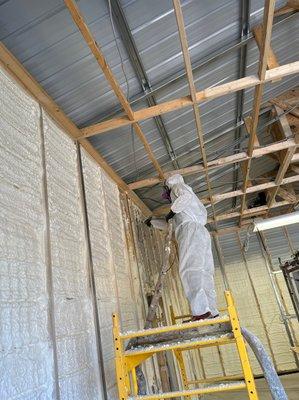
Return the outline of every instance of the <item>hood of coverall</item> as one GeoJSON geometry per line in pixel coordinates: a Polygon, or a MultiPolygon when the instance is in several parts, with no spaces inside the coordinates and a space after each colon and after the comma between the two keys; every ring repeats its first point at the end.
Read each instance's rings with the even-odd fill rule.
{"type": "Polygon", "coordinates": [[[185,184],[183,177],[179,174],[175,174],[175,175],[170,176],[166,181],[167,186],[171,189],[172,193],[177,197],[178,197],[180,192],[184,189],[188,191],[193,194],[194,194],[193,190],[192,189],[189,185],[185,184]]]}
{"type": "Polygon", "coordinates": [[[171,190],[172,207],[170,208],[177,214],[175,217],[175,226],[177,227],[181,224],[187,221],[194,221],[200,223],[201,225],[205,225],[207,221],[207,212],[204,206],[195,194],[192,189],[189,185],[185,184],[183,177],[179,174],[175,174],[167,179],[166,184],[171,190]]]}

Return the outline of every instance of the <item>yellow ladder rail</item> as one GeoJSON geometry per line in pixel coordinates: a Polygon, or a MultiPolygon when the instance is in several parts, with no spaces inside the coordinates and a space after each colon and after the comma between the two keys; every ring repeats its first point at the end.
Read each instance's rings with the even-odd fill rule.
{"type": "Polygon", "coordinates": [[[246,347],[243,336],[242,337],[241,329],[238,317],[234,303],[233,298],[230,291],[225,291],[225,294],[228,307],[228,311],[231,321],[233,333],[236,341],[239,356],[244,376],[247,388],[248,396],[250,400],[255,400],[258,398],[253,375],[250,364],[246,347]]]}
{"type": "Polygon", "coordinates": [[[113,314],[113,330],[117,384],[119,393],[119,400],[154,400],[169,399],[179,397],[190,399],[194,396],[206,394],[246,389],[249,400],[258,400],[254,379],[245,345],[231,291],[225,291],[225,296],[228,315],[221,316],[213,319],[209,319],[181,324],[176,324],[176,320],[186,316],[175,316],[172,308],[171,313],[172,325],[131,332],[121,333],[118,315],[113,314]],[[243,376],[237,375],[194,380],[188,380],[183,351],[191,350],[214,346],[224,345],[235,342],[237,348],[243,372],[243,376]],[[146,359],[161,351],[172,351],[177,361],[180,370],[183,390],[179,391],[145,395],[137,395],[138,389],[136,367],[143,363],[146,359]],[[133,341],[134,346],[126,349],[127,341],[133,341]],[[182,335],[182,331],[191,330],[191,336],[182,335]],[[188,385],[197,385],[204,384],[204,386],[190,389],[188,385]],[[207,328],[218,324],[225,324],[215,328],[207,328]],[[159,338],[158,334],[168,334],[159,338]],[[137,338],[142,338],[140,343],[137,338]],[[144,340],[146,336],[150,340],[144,340]],[[175,341],[176,337],[181,339],[175,341]]]}

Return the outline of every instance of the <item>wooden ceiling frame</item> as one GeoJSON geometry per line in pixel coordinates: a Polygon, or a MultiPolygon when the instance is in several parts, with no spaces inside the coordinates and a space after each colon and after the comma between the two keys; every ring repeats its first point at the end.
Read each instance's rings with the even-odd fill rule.
{"type": "MultiPolygon", "coordinates": [[[[296,146],[282,151],[278,155],[278,160],[280,161],[280,165],[277,173],[275,179],[276,187],[269,191],[269,194],[267,202],[268,207],[271,207],[275,201],[275,199],[281,185],[289,167],[292,159],[296,150],[296,146]]],[[[294,135],[290,127],[287,117],[284,115],[272,128],[276,140],[288,140],[289,138],[293,138],[294,135]]],[[[282,111],[279,107],[274,106],[276,116],[282,112],[282,111]]],[[[294,139],[296,143],[299,143],[299,132],[295,132],[295,137],[294,139]]]]}
{"type": "MultiPolygon", "coordinates": [[[[284,200],[274,203],[269,209],[267,205],[260,206],[244,210],[244,218],[249,218],[263,215],[268,214],[270,210],[292,205],[296,205],[299,200],[299,196],[295,196],[295,199],[291,200],[284,200]]],[[[240,217],[241,212],[237,210],[232,212],[227,212],[217,215],[217,222],[220,222],[226,220],[240,217]]],[[[159,217],[163,216],[165,214],[165,210],[159,210],[158,208],[157,211],[152,212],[154,216],[159,217]]],[[[214,218],[208,218],[208,223],[214,223],[214,218]]],[[[242,226],[248,223],[246,219],[242,221],[242,226]]],[[[235,226],[234,229],[240,229],[240,226],[235,226]]],[[[215,230],[216,234],[221,231],[215,230]]]]}
{"type": "MultiPolygon", "coordinates": [[[[267,205],[262,206],[249,209],[245,209],[243,212],[243,216],[248,218],[249,217],[266,214],[270,211],[267,205]]],[[[219,214],[217,217],[217,221],[223,221],[229,219],[235,218],[239,218],[241,215],[241,211],[234,211],[234,212],[219,214]]],[[[275,203],[271,206],[270,210],[277,208],[283,207],[284,206],[288,206],[291,204],[290,201],[287,201],[283,200],[275,203]]],[[[297,204],[299,200],[299,196],[297,196],[296,199],[293,204],[297,204]]],[[[213,220],[209,219],[208,218],[208,223],[213,222],[213,220]]]]}
{"type": "MultiPolygon", "coordinates": [[[[0,42],[0,64],[13,78],[28,93],[41,105],[48,114],[73,140],[77,141],[81,134],[79,129],[54,101],[34,78],[30,74],[20,62],[13,56],[3,43],[0,42]]],[[[80,140],[80,144],[87,152],[107,174],[117,185],[121,191],[125,192],[128,196],[140,209],[145,216],[150,216],[152,212],[109,165],[96,149],[91,144],[88,140],[84,139],[80,140]]]]}
{"type": "MultiPolygon", "coordinates": [[[[198,92],[196,92],[186,34],[180,0],[173,0],[175,13],[189,87],[190,95],[185,97],[134,112],[124,96],[114,77],[90,31],[84,21],[74,0],[64,0],[74,20],[112,87],[122,106],[127,115],[102,122],[82,129],[82,135],[80,139],[103,133],[121,126],[132,125],[136,131],[136,124],[139,128],[139,120],[150,118],[177,109],[192,105],[203,163],[204,164],[183,169],[185,175],[201,171],[205,174],[209,196],[209,200],[213,210],[213,221],[217,223],[218,218],[215,212],[214,203],[230,197],[242,196],[240,215],[240,224],[243,216],[247,216],[249,211],[245,210],[246,200],[246,194],[264,189],[271,190],[266,210],[275,207],[274,201],[281,185],[291,182],[297,181],[297,177],[285,178],[285,174],[294,156],[296,149],[296,144],[287,147],[285,151],[285,159],[281,166],[278,177],[275,181],[249,187],[249,173],[252,160],[255,156],[256,135],[264,85],[268,81],[275,81],[285,76],[299,71],[299,63],[297,62],[280,67],[271,46],[271,36],[275,4],[275,0],[265,0],[263,26],[256,28],[255,34],[257,42],[260,49],[260,58],[258,75],[242,78],[232,82],[198,92]],[[243,165],[244,177],[243,189],[213,196],[208,171],[218,166],[209,165],[206,154],[198,102],[222,96],[253,86],[255,90],[250,128],[250,137],[247,152],[237,154],[234,162],[239,162],[246,161],[243,165]],[[267,71],[267,67],[272,70],[267,71]]],[[[147,181],[152,183],[156,180],[160,182],[175,172],[171,171],[166,174],[153,163],[158,171],[158,177],[136,182],[129,185],[131,190],[140,187],[147,181]]],[[[232,160],[223,160],[223,166],[233,162],[232,160]]],[[[153,162],[150,152],[149,157],[153,162]]],[[[181,170],[176,170],[179,174],[181,170]]]]}
{"type": "MultiPolygon", "coordinates": [[[[257,158],[261,157],[265,155],[271,155],[277,152],[293,147],[297,148],[298,146],[293,138],[290,139],[276,142],[257,148],[253,150],[252,158],[257,158]]],[[[219,168],[222,168],[235,163],[240,163],[246,161],[249,157],[245,151],[241,151],[240,153],[235,153],[235,154],[219,158],[207,162],[207,170],[211,170],[219,168]]],[[[199,174],[204,172],[205,168],[202,164],[196,164],[191,166],[175,170],[171,170],[164,173],[166,179],[170,176],[177,173],[183,176],[187,176],[199,174]]],[[[130,189],[134,190],[147,187],[153,186],[163,181],[157,176],[148,178],[133,182],[128,185],[130,189]]],[[[291,162],[294,163],[299,162],[299,155],[297,152],[292,158],[291,162]]]]}
{"type": "Polygon", "coordinates": [[[258,76],[261,83],[255,87],[253,103],[253,109],[251,114],[250,135],[247,151],[249,158],[245,163],[244,171],[243,194],[241,201],[241,211],[239,224],[241,224],[242,216],[246,207],[246,191],[248,184],[250,171],[252,160],[252,153],[253,153],[257,129],[259,120],[259,116],[264,88],[265,83],[264,82],[266,75],[268,63],[268,58],[271,48],[271,43],[272,29],[275,7],[275,0],[265,0],[264,7],[264,12],[260,45],[260,56],[259,61],[258,76]]]}
{"type": "MultiPolygon", "coordinates": [[[[94,124],[81,129],[81,138],[89,137],[107,132],[114,129],[133,124],[134,122],[138,122],[174,111],[188,107],[192,107],[193,103],[190,96],[184,96],[179,98],[160,103],[154,106],[144,108],[134,112],[134,120],[132,121],[126,116],[112,118],[105,121],[94,124]]],[[[254,88],[260,84],[274,81],[274,82],[281,78],[299,73],[299,61],[295,61],[267,71],[264,80],[261,81],[257,75],[252,75],[225,83],[220,85],[210,87],[196,93],[196,99],[197,103],[200,103],[234,93],[243,89],[254,88]]]]}
{"type": "Polygon", "coordinates": [[[216,211],[214,205],[211,183],[209,178],[207,157],[205,149],[204,136],[198,104],[197,103],[196,95],[196,91],[193,74],[191,61],[187,37],[181,5],[179,0],[173,0],[173,4],[177,23],[179,36],[182,50],[188,84],[189,86],[190,96],[193,104],[192,106],[193,108],[195,124],[198,138],[200,151],[203,162],[205,177],[206,181],[211,205],[215,223],[217,228],[216,211]]]}
{"type": "MultiPolygon", "coordinates": [[[[250,194],[274,189],[278,191],[282,185],[287,185],[299,182],[299,175],[295,175],[293,176],[283,177],[279,182],[275,181],[271,181],[265,178],[265,182],[255,185],[249,185],[246,191],[246,194],[250,194]]],[[[236,197],[240,197],[244,194],[242,189],[238,189],[236,190],[222,193],[214,194],[212,198],[213,203],[216,204],[224,200],[230,199],[236,197]]],[[[165,214],[169,211],[169,204],[158,207],[152,213],[157,216],[161,216],[165,214]]],[[[210,204],[210,199],[205,197],[200,198],[201,202],[206,205],[210,204]]],[[[286,199],[290,203],[296,199],[290,197],[286,199]]],[[[273,206],[273,202],[267,205],[269,209],[273,206]]]]}
{"type": "Polygon", "coordinates": [[[135,132],[143,145],[150,160],[161,178],[163,179],[164,175],[162,169],[153,152],[141,128],[139,123],[134,121],[134,113],[127,99],[106,60],[99,46],[95,40],[78,7],[75,0],[64,0],[74,22],[81,33],[85,41],[100,67],[106,79],[109,83],[114,93],[121,105],[129,120],[132,121],[132,125],[135,132]]]}
{"type": "MultiPolygon", "coordinates": [[[[189,175],[201,172],[205,173],[208,181],[208,170],[215,168],[219,168],[233,163],[245,161],[247,174],[241,195],[245,199],[247,193],[257,191],[260,184],[246,188],[248,180],[251,159],[286,149],[288,156],[281,168],[278,179],[274,182],[265,183],[268,189],[272,188],[278,193],[280,186],[289,183],[289,179],[297,182],[297,176],[284,178],[290,162],[299,162],[299,154],[294,154],[297,145],[293,138],[255,149],[255,129],[251,130],[250,140],[247,152],[242,152],[208,162],[205,151],[203,156],[204,160],[203,164],[163,173],[162,169],[157,160],[152,158],[153,154],[145,137],[145,142],[141,140],[148,152],[149,157],[158,172],[158,176],[133,183],[129,185],[124,182],[86,138],[90,136],[108,131],[123,126],[132,125],[139,137],[143,135],[138,122],[159,115],[187,107],[193,107],[198,133],[201,138],[200,145],[204,148],[202,132],[197,104],[212,99],[216,98],[248,88],[255,88],[256,93],[253,111],[253,121],[258,118],[260,106],[262,89],[266,82],[270,82],[299,72],[299,61],[277,67],[267,71],[266,68],[269,63],[269,55],[266,51],[269,47],[273,14],[273,0],[265,0],[266,9],[264,23],[263,42],[258,75],[253,75],[196,92],[192,72],[189,68],[188,80],[191,96],[186,96],[133,112],[129,104],[98,46],[90,32],[73,0],[65,0],[74,20],[97,61],[127,115],[121,117],[108,120],[80,130],[63,112],[53,100],[6,48],[3,44],[0,44],[0,63],[29,93],[34,96],[47,112],[73,139],[78,141],[120,188],[124,192],[137,204],[145,215],[150,215],[151,211],[132,190],[151,185],[162,181],[175,172],[189,175]],[[256,96],[260,98],[258,102],[256,96]]],[[[211,195],[211,186],[208,184],[209,196],[212,202],[233,196],[233,192],[211,195]]],[[[267,210],[290,203],[290,199],[279,202],[272,201],[267,204],[267,210]]],[[[252,211],[241,209],[239,213],[240,217],[251,215],[252,211]]],[[[190,62],[190,55],[186,45],[184,59],[190,62]]],[[[217,221],[222,220],[224,214],[216,217],[217,221]]],[[[177,3],[181,9],[179,1],[175,0],[173,4],[177,3]]],[[[234,191],[238,197],[241,191],[234,191]]],[[[235,215],[235,213],[226,213],[225,215],[235,215]]]]}

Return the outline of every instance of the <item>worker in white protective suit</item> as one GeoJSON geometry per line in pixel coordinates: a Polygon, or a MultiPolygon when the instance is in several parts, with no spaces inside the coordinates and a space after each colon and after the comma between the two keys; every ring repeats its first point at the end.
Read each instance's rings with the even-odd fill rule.
{"type": "MultiPolygon", "coordinates": [[[[178,241],[179,253],[179,271],[182,283],[186,296],[189,300],[194,321],[207,318],[215,317],[219,315],[216,303],[216,294],[214,284],[214,264],[211,246],[211,240],[210,235],[205,226],[207,222],[207,212],[204,206],[195,194],[190,186],[184,183],[183,176],[176,174],[167,179],[165,189],[162,198],[168,198],[171,202],[171,211],[166,217],[167,222],[173,217],[176,240],[178,241]]],[[[152,221],[152,225],[158,227],[156,221],[152,221]]]]}

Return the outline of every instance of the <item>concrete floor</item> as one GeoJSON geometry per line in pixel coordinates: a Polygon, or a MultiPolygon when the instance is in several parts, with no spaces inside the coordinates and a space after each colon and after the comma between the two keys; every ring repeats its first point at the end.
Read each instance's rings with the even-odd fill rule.
{"type": "MultiPolygon", "coordinates": [[[[286,375],[280,377],[288,396],[288,400],[299,400],[299,373],[294,374],[286,375]]],[[[247,399],[246,395],[244,391],[238,392],[230,392],[225,394],[209,395],[205,395],[204,398],[208,400],[243,400],[247,399]]],[[[257,379],[256,382],[259,398],[259,400],[272,400],[268,387],[264,379],[257,379]]]]}

